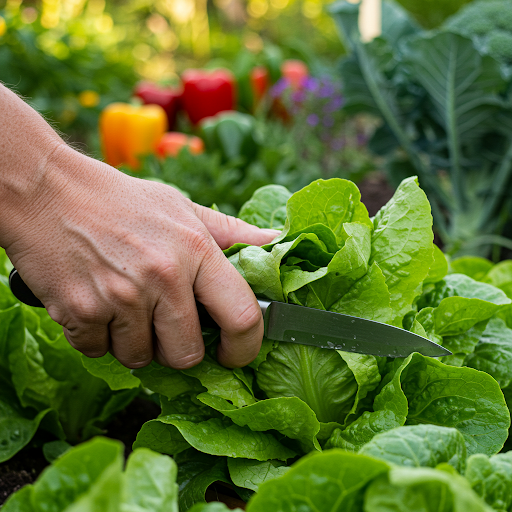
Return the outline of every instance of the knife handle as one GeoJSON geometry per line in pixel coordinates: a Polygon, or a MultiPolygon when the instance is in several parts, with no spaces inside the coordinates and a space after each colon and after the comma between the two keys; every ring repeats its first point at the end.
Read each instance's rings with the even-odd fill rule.
{"type": "MultiPolygon", "coordinates": [[[[30,306],[34,307],[45,308],[42,303],[34,294],[22,279],[17,270],[13,268],[9,276],[9,286],[14,296],[20,301],[30,306]]],[[[200,322],[202,328],[220,328],[210,315],[203,304],[197,301],[196,304],[200,322]]],[[[270,301],[258,300],[263,316],[264,316],[267,309],[270,304],[270,301]]]]}

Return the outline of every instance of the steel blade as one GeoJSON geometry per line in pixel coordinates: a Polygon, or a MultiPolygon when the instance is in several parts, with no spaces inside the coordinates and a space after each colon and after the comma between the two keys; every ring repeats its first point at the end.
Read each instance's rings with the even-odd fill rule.
{"type": "Polygon", "coordinates": [[[426,356],[436,357],[451,355],[450,351],[428,339],[400,328],[374,321],[343,314],[325,311],[306,307],[278,302],[273,302],[268,306],[265,316],[265,336],[270,339],[345,351],[379,356],[396,357],[405,357],[414,352],[418,352],[426,356]]]}

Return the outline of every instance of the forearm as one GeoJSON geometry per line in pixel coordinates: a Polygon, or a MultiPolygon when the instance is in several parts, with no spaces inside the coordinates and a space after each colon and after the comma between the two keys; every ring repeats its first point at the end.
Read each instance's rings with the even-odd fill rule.
{"type": "Polygon", "coordinates": [[[68,218],[78,211],[80,207],[79,200],[85,200],[113,181],[118,171],[96,160],[90,158],[74,150],[63,141],[53,129],[38,113],[11,91],[0,83],[0,247],[8,249],[20,239],[35,236],[43,224],[54,223],[59,215],[63,214],[68,218]]]}
{"type": "Polygon", "coordinates": [[[32,108],[6,87],[0,84],[0,239],[0,246],[5,247],[10,243],[18,230],[24,216],[34,215],[37,211],[38,200],[42,197],[40,193],[45,184],[46,174],[54,167],[53,158],[62,148],[67,147],[63,141],[44,119],[32,108]]]}

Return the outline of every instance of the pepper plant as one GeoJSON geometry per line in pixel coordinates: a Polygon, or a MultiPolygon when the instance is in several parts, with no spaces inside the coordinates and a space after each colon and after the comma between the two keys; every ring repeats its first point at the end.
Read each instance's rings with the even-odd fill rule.
{"type": "MultiPolygon", "coordinates": [[[[445,28],[432,32],[424,31],[397,5],[388,2],[383,5],[382,36],[368,43],[361,42],[357,24],[359,6],[341,1],[332,4],[330,10],[351,53],[341,63],[341,74],[344,85],[345,112],[353,114],[367,111],[383,120],[370,142],[371,149],[385,159],[385,167],[392,181],[397,183],[406,176],[418,175],[432,205],[436,229],[448,253],[487,255],[492,246],[512,248],[512,242],[501,235],[510,216],[512,196],[508,193],[512,171],[512,114],[510,92],[511,80],[497,58],[487,52],[472,39],[461,34],[455,29],[445,28]]],[[[456,25],[450,20],[447,27],[456,25]]]]}

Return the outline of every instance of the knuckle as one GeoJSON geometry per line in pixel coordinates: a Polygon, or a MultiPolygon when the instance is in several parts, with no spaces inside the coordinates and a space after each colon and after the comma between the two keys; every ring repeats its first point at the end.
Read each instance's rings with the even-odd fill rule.
{"type": "Polygon", "coordinates": [[[200,350],[202,351],[197,351],[180,357],[180,356],[174,358],[169,362],[169,366],[174,369],[178,370],[182,370],[190,368],[197,365],[203,360],[204,356],[204,350],[200,350]]]}
{"type": "Polygon", "coordinates": [[[68,308],[70,312],[70,317],[77,320],[80,323],[91,324],[95,324],[100,323],[103,313],[101,306],[95,301],[91,300],[86,300],[80,301],[75,300],[69,303],[68,308]]]}
{"type": "Polygon", "coordinates": [[[162,279],[162,278],[166,281],[173,281],[180,276],[180,269],[178,264],[166,255],[160,254],[156,254],[151,257],[149,267],[149,273],[153,278],[162,279]]]}
{"type": "Polygon", "coordinates": [[[187,245],[197,254],[202,254],[209,253],[212,248],[212,241],[210,236],[206,230],[200,227],[187,227],[184,234],[187,245]]]}
{"type": "Polygon", "coordinates": [[[262,320],[262,316],[260,308],[256,305],[251,303],[242,309],[242,310],[232,321],[233,330],[238,333],[247,333],[255,330],[259,327],[262,320]]]}
{"type": "Polygon", "coordinates": [[[50,305],[46,307],[46,309],[48,314],[52,320],[62,326],[64,326],[70,321],[64,310],[60,307],[56,305],[50,305]]]}
{"type": "Polygon", "coordinates": [[[126,282],[122,283],[118,283],[115,287],[111,292],[111,296],[115,302],[123,307],[130,308],[134,308],[138,306],[140,302],[141,297],[139,291],[136,286],[126,282]]]}

